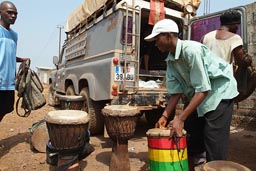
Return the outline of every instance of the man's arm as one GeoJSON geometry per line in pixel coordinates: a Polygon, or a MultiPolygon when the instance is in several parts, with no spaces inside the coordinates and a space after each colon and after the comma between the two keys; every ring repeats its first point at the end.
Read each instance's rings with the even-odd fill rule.
{"type": "Polygon", "coordinates": [[[173,94],[170,96],[170,100],[169,98],[167,106],[165,109],[163,113],[163,115],[167,117],[168,119],[171,113],[173,113],[173,112],[176,108],[176,106],[182,94],[173,94]]]}
{"type": "Polygon", "coordinates": [[[159,119],[155,126],[156,127],[158,128],[165,127],[166,124],[169,117],[173,112],[176,108],[176,106],[182,94],[172,94],[169,99],[168,102],[168,103],[162,115],[159,119]]]}
{"type": "Polygon", "coordinates": [[[206,92],[201,92],[195,93],[195,94],[192,99],[188,105],[180,114],[176,115],[175,116],[173,120],[169,124],[172,129],[171,130],[171,136],[174,132],[175,133],[179,136],[182,136],[182,131],[184,127],[184,123],[185,121],[191,113],[193,113],[196,109],[207,96],[208,95],[208,91],[204,91],[206,92]]]}
{"type": "Polygon", "coordinates": [[[207,96],[208,95],[208,91],[204,91],[206,92],[201,92],[195,93],[195,94],[192,99],[188,105],[184,110],[179,116],[179,120],[180,119],[183,121],[185,121],[190,114],[194,111],[196,110],[196,109],[207,96]]]}
{"type": "Polygon", "coordinates": [[[250,57],[247,53],[246,54],[242,46],[239,46],[237,47],[232,51],[232,55],[234,56],[235,64],[239,66],[240,67],[246,67],[251,65],[252,61],[251,55],[250,57]]]}

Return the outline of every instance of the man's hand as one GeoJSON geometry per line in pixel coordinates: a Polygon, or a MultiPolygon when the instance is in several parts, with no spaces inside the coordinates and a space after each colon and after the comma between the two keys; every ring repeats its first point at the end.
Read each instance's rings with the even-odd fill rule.
{"type": "Polygon", "coordinates": [[[171,121],[170,122],[168,125],[168,127],[170,130],[170,134],[171,138],[175,133],[178,137],[181,137],[183,134],[182,129],[183,131],[184,125],[184,121],[178,116],[180,115],[175,115],[174,119],[171,121]]]}
{"type": "Polygon", "coordinates": [[[164,113],[159,119],[157,123],[155,125],[156,128],[165,128],[165,127],[167,123],[167,119],[168,119],[166,115],[165,117],[164,113]]]}
{"type": "Polygon", "coordinates": [[[252,64],[252,56],[250,56],[247,52],[244,56],[244,62],[246,67],[249,66],[253,65],[252,64]]]}
{"type": "Polygon", "coordinates": [[[238,46],[240,47],[235,48],[232,53],[234,54],[234,58],[235,64],[236,65],[239,67],[245,68],[252,65],[252,56],[247,53],[242,47],[243,46],[238,46]]]}

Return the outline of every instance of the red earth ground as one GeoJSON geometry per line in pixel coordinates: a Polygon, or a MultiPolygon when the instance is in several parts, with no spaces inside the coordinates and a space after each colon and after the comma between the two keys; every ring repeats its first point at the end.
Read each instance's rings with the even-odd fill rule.
{"type": "MultiPolygon", "coordinates": [[[[7,115],[0,124],[0,171],[45,171],[49,170],[49,166],[46,162],[46,154],[35,150],[31,144],[32,133],[29,132],[29,128],[31,128],[32,124],[44,118],[44,117],[48,112],[56,109],[46,104],[43,108],[33,111],[29,117],[23,118],[16,115],[15,111],[7,115]]],[[[256,171],[256,132],[233,127],[232,128],[229,146],[229,155],[228,160],[239,163],[249,168],[253,171],[256,171]]],[[[138,122],[136,131],[134,137],[128,141],[128,146],[129,156],[131,171],[149,171],[148,152],[146,131],[149,129],[143,116],[138,122]]],[[[95,147],[95,151],[89,156],[80,162],[81,170],[102,171],[109,171],[109,166],[112,147],[112,140],[103,136],[104,135],[91,136],[91,144],[95,147]]],[[[47,96],[46,91],[45,94],[47,96]]]]}

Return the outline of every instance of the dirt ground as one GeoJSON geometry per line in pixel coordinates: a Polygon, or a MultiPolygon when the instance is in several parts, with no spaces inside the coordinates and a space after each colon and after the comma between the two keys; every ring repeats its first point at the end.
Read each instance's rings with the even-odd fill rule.
{"type": "MultiPolygon", "coordinates": [[[[30,116],[26,118],[23,118],[16,115],[15,111],[7,115],[0,124],[0,171],[33,171],[31,170],[40,171],[45,171],[49,170],[49,166],[46,162],[46,154],[35,150],[31,145],[31,138],[32,134],[28,131],[32,126],[32,124],[44,118],[44,117],[48,112],[56,109],[50,106],[46,105],[42,108],[32,112],[30,116]]],[[[229,156],[228,159],[234,162],[236,162],[248,167],[253,171],[256,170],[256,131],[250,131],[239,128],[232,128],[230,140],[229,156]]],[[[138,122],[136,131],[134,136],[128,143],[129,158],[131,171],[149,171],[148,152],[146,132],[149,129],[143,116],[138,122]]],[[[91,144],[95,147],[95,151],[89,156],[80,162],[81,170],[102,171],[109,171],[109,166],[112,147],[112,140],[101,135],[91,137],[91,144]]]]}

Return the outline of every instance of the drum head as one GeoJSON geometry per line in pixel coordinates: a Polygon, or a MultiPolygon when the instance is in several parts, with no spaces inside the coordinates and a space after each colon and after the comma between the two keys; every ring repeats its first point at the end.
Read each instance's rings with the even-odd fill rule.
{"type": "Polygon", "coordinates": [[[250,169],[244,166],[234,162],[230,161],[212,161],[207,163],[203,166],[203,170],[206,171],[251,171],[250,169]]]}
{"type": "Polygon", "coordinates": [[[84,124],[89,122],[89,116],[85,111],[75,110],[58,110],[56,111],[52,111],[48,112],[48,113],[45,117],[45,121],[49,123],[58,124],[84,124]]]}
{"type": "MultiPolygon", "coordinates": [[[[158,137],[170,137],[170,129],[164,128],[151,128],[153,129],[149,129],[146,133],[147,136],[158,137]]],[[[183,136],[184,136],[186,135],[186,131],[184,130],[182,130],[183,136]]]]}
{"type": "Polygon", "coordinates": [[[137,108],[133,106],[123,105],[108,105],[110,106],[105,106],[103,110],[102,108],[103,115],[114,116],[124,117],[125,116],[134,116],[140,113],[140,112],[137,108]]]}
{"type": "Polygon", "coordinates": [[[82,101],[85,99],[81,96],[77,96],[70,95],[66,96],[60,96],[59,99],[61,101],[82,101]]]}
{"type": "Polygon", "coordinates": [[[169,129],[161,128],[151,128],[153,129],[149,129],[146,133],[147,136],[154,137],[170,137],[170,131],[169,129]]]}

